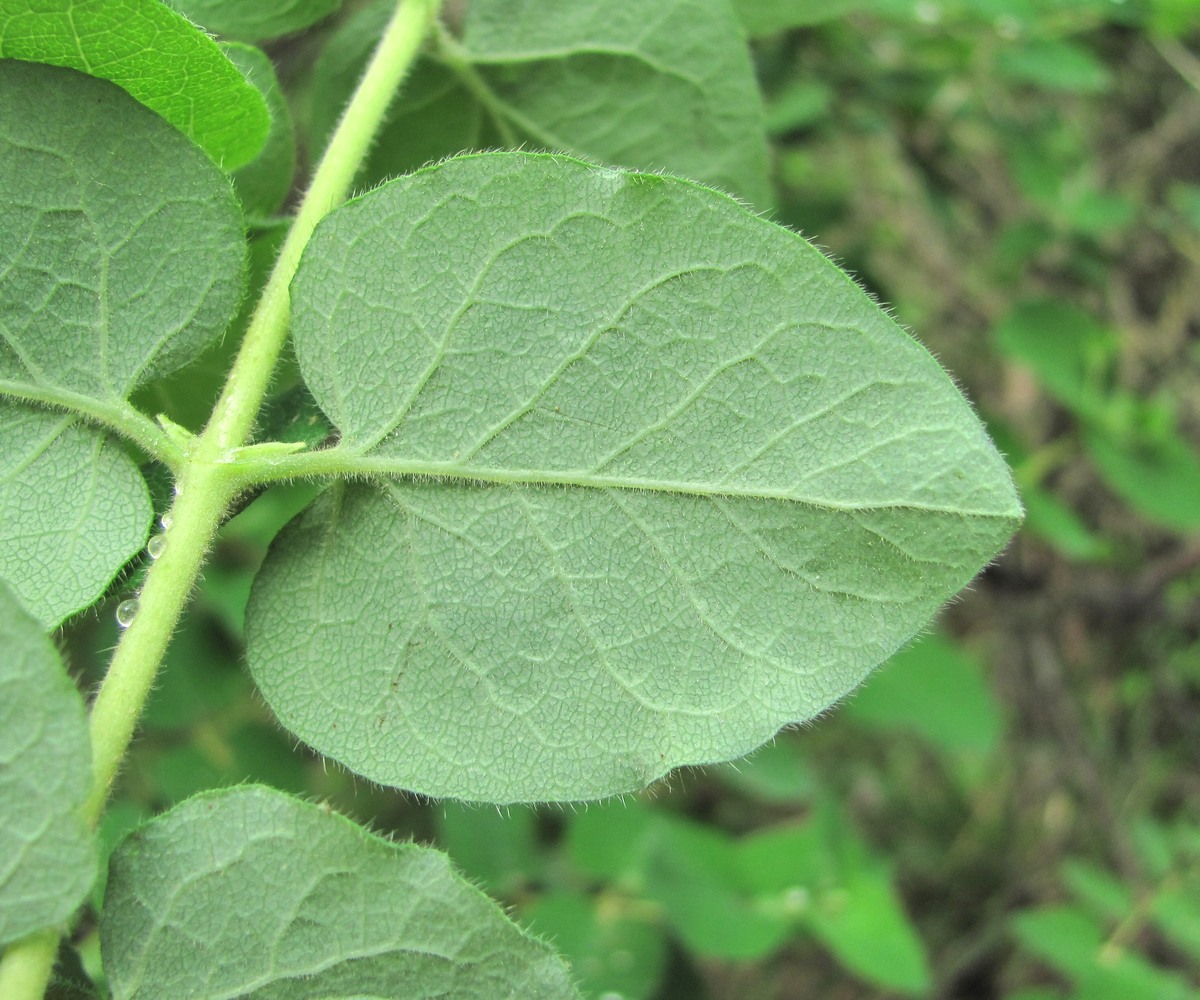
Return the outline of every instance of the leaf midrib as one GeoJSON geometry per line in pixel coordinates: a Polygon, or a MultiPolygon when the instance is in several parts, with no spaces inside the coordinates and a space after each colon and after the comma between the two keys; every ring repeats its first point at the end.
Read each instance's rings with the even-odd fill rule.
{"type": "Polygon", "coordinates": [[[445,480],[472,485],[517,485],[574,487],[589,489],[617,489],[704,497],[769,500],[795,503],[822,510],[857,513],[879,510],[906,510],[968,518],[1011,521],[1019,516],[1017,511],[979,509],[907,500],[855,502],[796,494],[785,491],[732,484],[642,477],[602,475],[584,470],[553,471],[510,467],[467,466],[454,461],[438,461],[369,455],[345,445],[303,456],[295,463],[295,475],[333,473],[348,476],[374,476],[445,480]]]}

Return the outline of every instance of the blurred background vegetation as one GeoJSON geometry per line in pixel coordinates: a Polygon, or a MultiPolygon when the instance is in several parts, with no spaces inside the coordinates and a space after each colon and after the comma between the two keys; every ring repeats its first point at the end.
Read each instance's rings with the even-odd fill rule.
{"type": "MultiPolygon", "coordinates": [[[[955,375],[1014,464],[1029,522],[1011,547],[937,623],[840,708],[737,765],[688,771],[624,801],[571,809],[467,808],[374,788],[296,747],[254,695],[241,665],[242,616],[251,578],[273,533],[314,494],[307,485],[269,491],[226,524],[192,611],[177,636],[104,831],[110,841],[130,825],[202,788],[253,779],[326,801],[380,831],[444,845],[464,871],[570,956],[589,997],[611,1000],[862,1000],[901,997],[1025,1000],[1175,1000],[1200,995],[1200,54],[1199,0],[738,0],[765,101],[778,221],[804,232],[854,273],[955,375]]],[[[355,3],[311,31],[267,45],[293,107],[303,177],[366,53],[378,10],[355,3]]],[[[412,85],[431,108],[415,146],[379,145],[362,183],[456,150],[466,127],[441,113],[418,77],[412,85]]],[[[238,179],[245,200],[262,208],[252,248],[257,273],[268,267],[285,223],[272,219],[292,179],[290,134],[279,145],[286,169],[238,179]]],[[[234,343],[209,355],[202,374],[152,388],[143,403],[193,426],[202,418],[234,343]]],[[[94,683],[116,635],[111,605],[78,621],[66,640],[83,683],[94,683]]],[[[272,434],[321,439],[318,415],[295,419],[272,434]]],[[[239,57],[246,73],[271,74],[247,52],[239,57]]],[[[463,144],[499,146],[484,130],[463,144]]]]}

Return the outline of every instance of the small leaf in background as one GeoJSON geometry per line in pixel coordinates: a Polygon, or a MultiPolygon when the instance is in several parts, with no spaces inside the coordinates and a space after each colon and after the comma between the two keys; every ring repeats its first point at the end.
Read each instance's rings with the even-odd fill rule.
{"type": "Polygon", "coordinates": [[[879,866],[845,873],[837,889],[824,893],[806,915],[805,924],[845,967],[859,977],[908,995],[926,994],[933,983],[922,944],[896,892],[889,873],[879,866]]]}
{"type": "Polygon", "coordinates": [[[1118,350],[1119,340],[1115,332],[1075,305],[1061,300],[1041,299],[1020,303],[998,324],[993,333],[995,343],[1006,356],[1030,367],[1047,390],[1066,406],[1082,414],[1095,413],[1107,388],[1108,373],[1118,350]]]}
{"type": "Polygon", "coordinates": [[[799,748],[786,734],[781,734],[774,742],[766,744],[745,759],[720,766],[714,772],[722,782],[762,802],[783,804],[803,802],[811,799],[818,786],[812,767],[804,757],[799,748]]]}
{"type": "Polygon", "coordinates": [[[396,844],[376,837],[339,815],[262,786],[243,786],[196,796],[133,832],[113,853],[101,934],[105,969],[115,1000],[198,1000],[234,996],[258,1000],[314,1000],[331,997],[418,1000],[453,996],[457,1000],[567,1000],[578,997],[565,967],[549,948],[514,925],[495,904],[453,872],[444,854],[410,844],[396,844]]]}
{"type": "Polygon", "coordinates": [[[1200,456],[1194,448],[1175,433],[1145,435],[1139,434],[1136,425],[1125,433],[1119,428],[1098,428],[1087,431],[1083,437],[1088,453],[1109,485],[1136,509],[1160,523],[1177,530],[1186,531],[1200,526],[1200,456]]]}
{"type": "Polygon", "coordinates": [[[623,1000],[652,1000],[666,966],[666,941],[660,927],[634,915],[627,901],[603,895],[592,897],[568,890],[554,890],[540,896],[520,914],[533,931],[552,943],[569,961],[585,996],[602,999],[619,997],[623,1000]]]}
{"type": "Polygon", "coordinates": [[[169,6],[209,31],[227,38],[250,42],[262,42],[300,31],[335,13],[341,7],[341,0],[211,0],[166,0],[169,6]]]}
{"type": "MultiPolygon", "coordinates": [[[[246,81],[213,40],[158,0],[107,0],[82,4],[73,0],[47,0],[33,5],[27,0],[0,0],[0,57],[67,67],[110,80],[185,133],[221,167],[230,171],[255,159],[267,136],[270,120],[265,102],[257,90],[246,81]]],[[[76,99],[74,123],[79,129],[80,147],[89,158],[72,162],[103,162],[102,153],[89,151],[89,143],[97,139],[96,124],[112,129],[108,146],[124,137],[119,124],[98,120],[90,108],[87,116],[77,115],[83,101],[76,99]]],[[[6,107],[21,108],[6,79],[2,84],[6,107]]],[[[143,170],[141,177],[159,179],[157,171],[143,170]]]]}
{"type": "Polygon", "coordinates": [[[758,905],[746,890],[740,866],[737,843],[723,831],[662,814],[649,832],[643,862],[644,896],[660,905],[672,927],[688,949],[705,956],[733,960],[747,960],[763,957],[779,947],[792,929],[789,916],[758,905]]]}
{"type": "Polygon", "coordinates": [[[256,581],[246,624],[251,672],[282,723],[312,746],[371,779],[431,795],[499,802],[593,798],[644,786],[677,765],[731,760],[762,744],[783,726],[817,714],[909,638],[1003,544],[1021,517],[1007,470],[966,402],[936,362],[813,247],[717,193],[677,179],[599,168],[561,157],[492,154],[456,159],[382,187],[336,211],[318,229],[293,283],[293,340],[306,383],[339,432],[348,473],[438,475],[332,488],[278,537],[256,581]]]}
{"type": "Polygon", "coordinates": [[[1026,40],[1002,49],[999,54],[996,67],[1000,77],[1048,89],[1086,94],[1099,93],[1109,88],[1112,82],[1111,73],[1101,60],[1085,45],[1065,39],[1051,39],[1044,38],[1026,40]]]}
{"type": "Polygon", "coordinates": [[[10,591],[0,583],[0,747],[0,882],[0,946],[67,920],[89,892],[96,873],[95,840],[79,814],[91,788],[90,744],[83,700],[65,671],[60,656],[40,624],[27,614],[10,591]]]}
{"type": "Polygon", "coordinates": [[[1013,917],[1012,924],[1015,935],[1026,949],[1042,958],[1050,967],[1067,976],[1077,987],[1077,996],[1089,1000],[1193,1000],[1195,994],[1182,976],[1149,963],[1145,958],[1120,943],[1108,941],[1102,927],[1077,908],[1062,906],[1022,912],[1013,917]]]}
{"type": "Polygon", "coordinates": [[[0,580],[6,581],[25,608],[47,628],[55,628],[67,617],[93,603],[107,588],[123,565],[145,545],[153,513],[147,486],[136,465],[120,445],[103,432],[83,425],[74,417],[0,402],[0,580]]]}
{"type": "Polygon", "coordinates": [[[1200,876],[1193,872],[1181,874],[1168,885],[1155,893],[1153,903],[1154,920],[1164,933],[1175,945],[1188,953],[1194,961],[1200,962],[1200,876]]]}
{"type": "Polygon", "coordinates": [[[1092,914],[1098,918],[1115,922],[1127,917],[1134,905],[1134,900],[1128,887],[1123,885],[1114,876],[1092,864],[1076,859],[1068,859],[1063,863],[1062,872],[1064,881],[1078,899],[1086,905],[1092,914]]]}
{"type": "Polygon", "coordinates": [[[981,664],[960,647],[937,633],[928,635],[899,652],[847,701],[842,710],[853,720],[881,730],[901,730],[916,733],[948,755],[971,754],[983,758],[995,751],[1004,723],[998,705],[983,676],[981,664]]]}
{"type": "Polygon", "coordinates": [[[186,727],[231,706],[249,694],[248,685],[239,664],[240,654],[213,626],[211,620],[195,613],[184,617],[167,652],[154,689],[150,695],[140,722],[149,730],[168,730],[186,727]]]}
{"type": "Polygon", "coordinates": [[[811,126],[830,115],[833,98],[832,88],[824,82],[811,80],[797,80],[770,99],[766,111],[766,128],[773,135],[781,134],[811,126]]]}
{"type": "Polygon", "coordinates": [[[746,883],[761,908],[787,918],[791,927],[808,929],[853,975],[903,994],[920,994],[929,988],[931,976],[923,944],[905,909],[886,866],[873,855],[835,804],[824,800],[804,821],[762,830],[743,838],[738,845],[739,863],[746,883]]]}
{"type": "Polygon", "coordinates": [[[1107,560],[1111,556],[1112,547],[1104,537],[1091,531],[1071,508],[1047,491],[1035,486],[1024,486],[1017,476],[1025,509],[1027,530],[1048,542],[1069,558],[1082,562],[1107,560]]]}
{"type": "Polygon", "coordinates": [[[754,38],[769,36],[791,28],[808,26],[832,20],[862,9],[870,9],[874,0],[734,0],[734,7],[747,33],[754,38]]]}
{"type": "Polygon", "coordinates": [[[502,811],[490,806],[475,807],[449,802],[438,805],[441,843],[464,874],[496,895],[510,898],[536,879],[543,866],[537,845],[536,814],[528,807],[513,807],[502,811]]]}
{"type": "Polygon", "coordinates": [[[591,805],[574,816],[569,824],[566,839],[568,855],[578,870],[599,879],[641,891],[644,849],[659,821],[659,814],[634,799],[591,805]]]}
{"type": "Polygon", "coordinates": [[[296,140],[290,112],[269,57],[259,49],[244,44],[228,43],[221,46],[226,55],[263,96],[271,117],[270,129],[261,152],[254,160],[234,172],[232,178],[247,217],[258,218],[269,216],[280,209],[291,190],[296,158],[296,140]]]}

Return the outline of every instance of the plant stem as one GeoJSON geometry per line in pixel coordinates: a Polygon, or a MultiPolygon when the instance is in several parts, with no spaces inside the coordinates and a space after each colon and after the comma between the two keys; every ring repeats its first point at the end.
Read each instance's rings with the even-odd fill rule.
{"type": "Polygon", "coordinates": [[[45,931],[16,942],[6,950],[0,963],[0,996],[9,1000],[19,1000],[26,997],[37,998],[42,997],[49,983],[57,952],[59,936],[57,932],[45,931]]]}
{"type": "Polygon", "coordinates": [[[172,507],[162,555],[147,573],[145,583],[138,597],[138,610],[118,645],[91,710],[90,725],[93,767],[93,785],[82,814],[93,827],[102,813],[113,780],[128,747],[157,670],[223,514],[236,491],[228,467],[189,459],[177,484],[177,499],[172,507]]]}
{"type": "Polygon", "coordinates": [[[440,0],[401,0],[353,97],[332,136],[282,248],[275,267],[248,327],[244,342],[209,426],[222,449],[242,445],[248,436],[287,333],[289,313],[288,287],[316,224],[345,198],[394,94],[413,63],[419,47],[436,14],[440,0]]]}
{"type": "Polygon", "coordinates": [[[344,197],[393,96],[415,56],[436,9],[438,0],[401,0],[320,164],[254,314],[210,423],[184,460],[163,555],[148,572],[136,615],[119,644],[91,712],[94,784],[84,814],[92,825],[98,820],[161,660],[225,509],[238,491],[232,454],[248,437],[288,329],[288,288],[301,254],[317,223],[344,197]]]}
{"type": "MultiPolygon", "coordinates": [[[[343,200],[396,91],[412,64],[439,5],[439,0],[401,0],[324,154],[251,321],[240,350],[205,432],[172,463],[174,445],[155,427],[151,453],[177,468],[177,493],[163,553],[147,573],[136,615],[121,639],[92,708],[90,726],[93,760],[93,786],[82,813],[92,827],[98,821],[165,651],[225,510],[239,489],[234,451],[246,442],[259,411],[287,332],[289,312],[288,289],[302,252],[319,220],[343,200]]],[[[58,931],[45,931],[10,946],[0,959],[0,995],[6,1000],[35,1000],[43,996],[51,972],[59,938],[58,931]]],[[[124,432],[143,445],[152,442],[149,420],[119,425],[126,411],[87,414],[124,432]]]]}

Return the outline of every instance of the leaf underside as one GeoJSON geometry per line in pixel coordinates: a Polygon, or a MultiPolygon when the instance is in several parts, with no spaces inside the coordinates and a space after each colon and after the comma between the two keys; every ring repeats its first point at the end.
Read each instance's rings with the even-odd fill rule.
{"type": "Polygon", "coordinates": [[[192,361],[229,324],[242,294],[245,249],[240,211],[227,179],[185,136],[111,83],[55,66],[0,59],[0,187],[6,203],[0,217],[0,571],[30,611],[49,627],[96,600],[128,559],[145,543],[152,513],[146,485],[129,455],[101,431],[58,413],[28,409],[25,401],[67,406],[97,401],[118,406],[138,385],[192,361]]]}
{"type": "Polygon", "coordinates": [[[592,798],[642,787],[678,765],[732,759],[833,703],[904,642],[1007,541],[1021,514],[1006,468],[966,403],[937,363],[812,246],[712,191],[677,179],[599,168],[561,157],[493,153],[457,159],[384,186],[337,211],[315,233],[293,285],[293,330],[300,367],[318,403],[339,430],[346,471],[373,476],[373,482],[332,488],[279,537],[256,583],[247,623],[250,669],[282,723],[307,742],[371,779],[433,795],[501,802],[592,798]]]}
{"type": "Polygon", "coordinates": [[[115,1000],[219,1000],[241,998],[256,1000],[417,1000],[452,997],[459,1000],[578,1000],[564,965],[551,949],[512,924],[497,905],[455,873],[443,853],[411,844],[394,844],[372,835],[341,816],[264,786],[245,786],[197,795],[132,833],[114,852],[100,928],[104,965],[115,1000]]]}
{"type": "Polygon", "coordinates": [[[96,867],[92,835],[78,814],[90,788],[90,749],[84,705],[51,641],[44,635],[42,625],[27,614],[7,588],[0,583],[0,751],[0,885],[0,946],[70,918],[92,885],[96,867]]]}
{"type": "MultiPolygon", "coordinates": [[[[550,5],[509,0],[473,0],[467,8],[461,50],[473,79],[433,54],[418,63],[364,170],[369,182],[402,173],[464,150],[510,145],[569,152],[605,163],[684,174],[739,195],[760,209],[771,205],[763,108],[749,55],[731,10],[707,0],[663,0],[650,10],[639,0],[562,0],[550,5]]],[[[318,146],[328,137],[387,19],[391,2],[382,0],[361,10],[333,35],[315,66],[311,122],[318,146]]]]}
{"type": "Polygon", "coordinates": [[[84,426],[70,416],[0,404],[0,580],[8,581],[26,609],[48,628],[57,626],[65,617],[90,605],[106,589],[122,565],[145,544],[153,511],[146,483],[129,455],[103,432],[84,426]]]}

